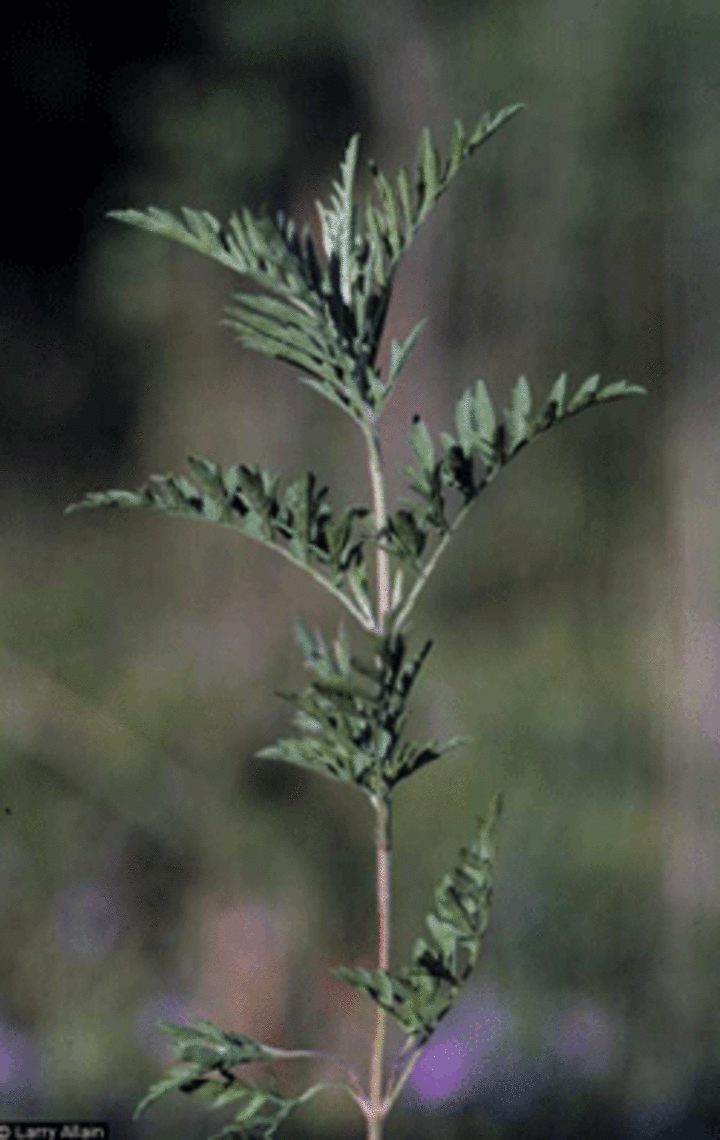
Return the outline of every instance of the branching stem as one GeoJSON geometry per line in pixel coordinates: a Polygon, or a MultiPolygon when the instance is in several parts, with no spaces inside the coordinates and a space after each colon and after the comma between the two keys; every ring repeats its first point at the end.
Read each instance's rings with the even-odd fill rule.
{"type": "Polygon", "coordinates": [[[279,1049],[275,1050],[279,1060],[290,1060],[317,1057],[329,1060],[345,1069],[349,1077],[356,1094],[356,1099],[364,1100],[364,1091],[354,1070],[341,1058],[333,1054],[319,1050],[284,1050],[279,1049]]]}
{"type": "Polygon", "coordinates": [[[462,506],[420,573],[409,592],[404,605],[394,619],[392,627],[393,634],[397,634],[409,616],[421,591],[429,578],[442,554],[472,506],[479,493],[494,480],[501,468],[497,466],[487,474],[480,485],[476,488],[472,498],[462,506]]]}
{"type": "Polygon", "coordinates": [[[274,543],[254,535],[250,537],[279,553],[295,566],[308,574],[343,604],[348,611],[366,631],[372,630],[372,626],[361,611],[347,596],[344,592],[320,572],[310,565],[299,560],[291,551],[284,548],[278,543],[274,543]]]}

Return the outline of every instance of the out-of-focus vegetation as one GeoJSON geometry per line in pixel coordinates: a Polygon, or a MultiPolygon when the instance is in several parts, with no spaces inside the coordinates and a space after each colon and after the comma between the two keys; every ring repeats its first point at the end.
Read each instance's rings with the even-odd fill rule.
{"type": "MultiPolygon", "coordinates": [[[[421,411],[434,436],[448,425],[457,394],[479,375],[498,398],[524,373],[539,396],[564,369],[576,384],[592,373],[645,385],[648,399],[609,407],[539,441],[481,498],[418,606],[413,629],[436,640],[421,681],[411,736],[475,733],[477,744],[434,765],[396,795],[393,962],[408,954],[438,882],[494,789],[506,790],[495,908],[478,975],[453,1014],[433,1062],[420,1067],[397,1108],[398,1136],[449,1103],[485,1103],[507,1136],[546,1086],[560,1087],[578,1111],[595,1095],[620,1113],[684,1102],[719,1063],[720,840],[716,770],[717,528],[713,506],[718,342],[719,10],[707,0],[382,3],[219,1],[128,11],[112,45],[60,4],[9,37],[30,155],[11,183],[16,198],[3,281],[0,447],[4,491],[0,556],[0,956],[0,1115],[117,1116],[120,1128],[168,1055],[154,1021],[201,1015],[275,1044],[339,1051],[365,1076],[373,1010],[328,972],[330,964],[371,964],[375,953],[371,819],[359,795],[252,754],[288,730],[288,708],[272,694],[303,683],[290,625],[296,613],[333,630],[337,607],[280,560],[218,527],[125,514],[61,515],[86,489],[142,485],[150,471],[180,471],[186,454],[268,465],[293,477],[309,466],[330,486],[334,504],[369,498],[362,446],[342,417],[294,380],[292,370],[241,350],[218,321],[233,278],[192,254],[104,219],[107,208],[190,205],[224,217],[240,204],[282,209],[317,229],[314,199],[326,200],[349,134],[361,131],[360,169],[371,156],[390,172],[411,158],[423,124],[447,140],[452,122],[522,99],[527,109],[476,157],[418,238],[399,274],[385,344],[430,317],[381,430],[391,504],[402,493],[412,412],[421,411]],[[76,119],[85,124],[86,143],[44,165],[32,157],[76,119]],[[96,170],[89,160],[101,131],[114,140],[96,170]],[[358,470],[341,479],[336,468],[353,448],[358,470]],[[64,223],[77,240],[57,245],[64,223]],[[55,194],[75,207],[52,211],[55,194]]],[[[316,1099],[286,1131],[349,1130],[358,1126],[351,1101],[316,1099]]],[[[220,1126],[179,1099],[144,1127],[209,1135],[220,1126]]],[[[286,1068],[291,1087],[304,1087],[307,1068],[286,1068]]]]}

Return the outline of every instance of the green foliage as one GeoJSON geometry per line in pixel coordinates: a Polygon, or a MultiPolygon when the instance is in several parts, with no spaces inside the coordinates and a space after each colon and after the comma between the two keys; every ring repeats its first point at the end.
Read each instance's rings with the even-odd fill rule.
{"type": "Polygon", "coordinates": [[[350,656],[343,624],[330,652],[320,632],[313,636],[303,621],[297,620],[296,635],[308,669],[317,677],[302,694],[275,694],[297,705],[294,725],[305,733],[305,737],[282,740],[256,753],[261,758],[278,759],[320,772],[341,782],[354,783],[371,798],[385,797],[399,782],[460,744],[470,742],[471,738],[456,736],[441,746],[434,739],[421,745],[409,743],[400,746],[400,739],[407,719],[406,704],[421,667],[432,646],[429,639],[414,659],[405,662],[405,641],[401,635],[373,639],[377,653],[373,664],[350,656]],[[371,682],[371,690],[352,676],[353,671],[371,682]]]}
{"type": "Polygon", "coordinates": [[[564,409],[566,375],[562,374],[555,383],[543,410],[531,421],[531,394],[527,378],[521,377],[513,390],[511,409],[505,412],[504,423],[497,423],[495,412],[483,381],[478,379],[475,390],[468,387],[456,405],[455,417],[458,439],[446,432],[440,433],[444,454],[436,460],[434,447],[428,429],[418,414],[413,417],[414,426],[407,436],[419,461],[420,471],[408,465],[404,469],[412,490],[425,501],[423,508],[405,499],[398,500],[404,505],[392,516],[377,537],[385,549],[420,572],[422,568],[419,558],[425,548],[430,531],[434,529],[444,536],[453,528],[446,516],[444,490],[451,488],[461,491],[464,507],[492,482],[499,471],[531,441],[552,426],[594,404],[646,393],[643,387],[622,381],[613,382],[598,392],[599,376],[595,375],[584,382],[564,409]],[[481,466],[476,477],[476,460],[481,466]]]}
{"type": "Polygon", "coordinates": [[[398,191],[402,205],[402,221],[391,186],[372,160],[370,164],[381,205],[366,205],[367,232],[361,233],[352,197],[359,134],[350,139],[330,206],[317,203],[327,264],[320,262],[307,224],[300,236],[293,222],[278,211],[275,221],[264,214],[255,219],[247,208],[232,214],[226,228],[208,212],[182,208],[182,220],[157,207],[111,211],[108,216],[181,243],[264,287],[276,297],[236,292],[224,319],[245,346],[300,367],[301,379],[360,423],[367,417],[378,418],[422,326],[415,326],[401,349],[396,349],[386,385],[374,368],[387,314],[395,269],[418,228],[469,156],[523,106],[515,103],[492,116],[486,113],[467,142],[462,124],[456,120],[449,160],[442,169],[428,128],[421,132],[413,204],[404,168],[398,176],[398,191]]]}
{"type": "MultiPolygon", "coordinates": [[[[279,477],[266,469],[239,464],[223,470],[209,459],[187,458],[199,486],[181,476],[155,475],[138,491],[115,490],[88,493],[64,513],[92,507],[138,507],[230,526],[273,548],[310,575],[343,604],[369,636],[373,661],[352,656],[343,624],[331,646],[298,619],[295,633],[312,681],[302,693],[276,694],[297,706],[293,724],[301,733],[258,751],[258,757],[281,760],[358,787],[389,820],[391,794],[397,783],[471,738],[456,736],[446,742],[402,743],[408,698],[433,642],[428,640],[414,658],[407,659],[402,628],[444,548],[476,497],[524,446],[553,425],[597,403],[645,392],[624,380],[599,388],[599,375],[590,376],[566,405],[566,374],[557,379],[542,410],[533,417],[530,384],[521,376],[500,423],[482,379],[463,393],[454,410],[457,438],[443,431],[440,454],[419,414],[407,436],[420,467],[404,467],[411,490],[423,503],[402,500],[393,515],[386,512],[376,423],[419,338],[424,320],[414,326],[402,344],[391,342],[388,375],[383,379],[375,368],[397,267],[418,229],[470,155],[522,107],[516,103],[482,119],[468,139],[460,120],[455,121],[449,156],[443,164],[427,127],[420,133],[413,184],[402,167],[395,186],[370,162],[377,202],[359,211],[352,198],[360,135],[350,138],[329,206],[317,202],[326,261],[319,257],[307,225],[301,235],[284,215],[254,217],[245,207],[223,227],[210,213],[183,208],[181,218],[155,207],[111,212],[112,217],[176,241],[211,258],[263,288],[263,293],[235,292],[224,319],[245,346],[296,366],[302,381],[347,413],[360,428],[367,444],[373,497],[374,528],[354,534],[355,523],[371,513],[367,506],[351,506],[335,517],[311,471],[279,492],[279,477]],[[373,608],[365,552],[368,543],[376,548],[378,600],[373,608]],[[452,522],[446,516],[446,492],[458,490],[463,502],[452,522]],[[409,569],[416,577],[404,592],[404,573],[409,569]],[[389,556],[401,563],[390,575],[389,556]],[[431,532],[439,540],[428,553],[431,532]]],[[[338,968],[333,972],[367,994],[405,1030],[412,1053],[427,1042],[475,965],[489,917],[495,864],[494,831],[502,801],[496,797],[472,844],[435,892],[436,908],[426,919],[431,941],[415,940],[411,965],[397,971],[338,968]]],[[[141,1100],[136,1115],[167,1092],[178,1090],[207,1098],[213,1107],[242,1102],[233,1122],[219,1134],[258,1140],[271,1136],[293,1109],[325,1086],[317,1085],[297,1099],[239,1081],[229,1070],[248,1061],[270,1061],[297,1056],[203,1022],[196,1030],[163,1024],[186,1068],[176,1067],[141,1100]]],[[[377,1088],[373,1104],[352,1092],[368,1118],[378,1111],[377,1088]]]]}
{"type": "Polygon", "coordinates": [[[225,1136],[234,1136],[241,1140],[268,1140],[293,1110],[306,1101],[324,1086],[315,1086],[296,1098],[286,1098],[278,1090],[277,1080],[273,1072],[273,1089],[263,1089],[251,1082],[241,1082],[229,1070],[247,1062],[278,1060],[284,1056],[284,1051],[254,1041],[243,1034],[227,1033],[208,1020],[200,1020],[197,1027],[178,1026],[162,1020],[157,1026],[173,1037],[173,1047],[180,1061],[189,1063],[172,1067],[167,1077],[153,1085],[134,1111],[135,1120],[154,1102],[169,1092],[181,1091],[207,1101],[212,1110],[237,1101],[242,1102],[232,1121],[209,1140],[217,1140],[225,1136]],[[214,1071],[219,1072],[219,1077],[209,1076],[214,1071]]]}
{"type": "MultiPolygon", "coordinates": [[[[362,554],[363,540],[353,541],[352,531],[355,521],[369,514],[368,508],[350,506],[336,520],[329,505],[325,501],[328,487],[317,487],[315,475],[309,472],[289,485],[282,496],[277,494],[279,477],[265,468],[236,465],[223,471],[212,461],[189,456],[187,462],[201,485],[200,490],[184,477],[153,475],[149,484],[134,492],[119,490],[87,493],[83,500],[65,507],[65,514],[93,507],[142,507],[167,514],[196,518],[240,529],[250,538],[277,549],[297,566],[312,572],[317,579],[337,593],[341,585],[347,584],[366,612],[364,620],[373,621],[362,554]],[[329,577],[313,569],[313,563],[329,571],[329,577]]],[[[352,603],[344,599],[353,613],[352,603]]]]}
{"type": "MultiPolygon", "coordinates": [[[[393,340],[386,382],[373,370],[392,290],[393,273],[416,230],[470,155],[523,106],[515,103],[493,116],[486,114],[467,141],[461,122],[455,123],[450,156],[442,168],[429,131],[423,130],[418,147],[414,202],[404,168],[397,177],[398,204],[387,178],[370,162],[381,206],[366,205],[367,233],[361,234],[351,196],[360,136],[351,138],[330,206],[317,203],[327,264],[319,260],[307,225],[300,240],[292,220],[253,217],[248,209],[232,215],[226,230],[210,214],[182,208],[183,221],[160,209],[112,211],[111,216],[182,243],[263,286],[274,295],[236,293],[226,319],[245,345],[298,366],[301,379],[349,414],[364,430],[378,417],[421,332],[424,321],[417,323],[401,346],[393,340]]],[[[392,602],[395,633],[399,631],[437,559],[438,550],[422,562],[432,530],[445,539],[464,518],[465,509],[523,446],[551,425],[595,403],[645,391],[622,380],[597,391],[599,376],[587,379],[565,409],[565,374],[554,385],[544,410],[530,423],[531,397],[527,380],[522,376],[514,389],[511,409],[499,424],[483,381],[464,393],[456,407],[457,440],[447,433],[440,435],[445,453],[437,459],[427,427],[417,415],[409,439],[421,468],[405,467],[411,490],[424,501],[423,506],[405,499],[380,528],[352,536],[354,522],[370,514],[368,506],[350,506],[335,520],[312,471],[289,486],[283,497],[276,494],[279,477],[259,467],[236,465],[223,472],[211,460],[187,458],[202,490],[183,477],[152,475],[151,483],[134,492],[119,490],[87,493],[82,501],[66,507],[66,512],[98,506],[140,507],[238,527],[251,538],[273,547],[331,591],[366,631],[379,628],[369,592],[364,544],[379,546],[415,572],[416,579],[405,598],[402,594],[402,575],[396,574],[392,602]],[[452,524],[446,516],[446,489],[455,487],[463,496],[463,507],[452,524]]]]}
{"type": "MultiPolygon", "coordinates": [[[[435,561],[420,562],[432,530],[447,538],[458,526],[466,508],[524,446],[550,427],[595,404],[646,393],[643,387],[619,380],[599,390],[599,375],[588,378],[565,407],[566,374],[562,374],[553,386],[543,410],[531,421],[531,392],[526,377],[521,377],[513,391],[511,408],[499,424],[483,380],[465,391],[454,409],[458,439],[442,431],[443,455],[437,460],[430,433],[418,414],[408,438],[421,468],[404,467],[411,489],[424,500],[424,507],[405,499],[381,529],[352,536],[355,522],[370,515],[369,507],[349,506],[335,519],[325,499],[329,488],[317,486],[313,471],[294,481],[280,497],[277,492],[280,477],[266,469],[239,464],[222,471],[214,462],[189,456],[187,462],[202,486],[200,490],[184,477],[151,475],[151,483],[135,491],[117,490],[86,493],[84,499],[65,508],[65,514],[97,506],[142,507],[168,514],[197,518],[241,529],[247,536],[276,549],[334,593],[366,630],[376,627],[363,548],[368,543],[379,546],[414,570],[421,586],[435,561]],[[451,524],[446,517],[445,490],[452,488],[461,492],[463,507],[451,524]],[[482,467],[476,478],[476,460],[482,467]]],[[[391,610],[396,614],[402,603],[402,577],[397,575],[391,610]]],[[[407,355],[418,324],[399,353],[407,355]]],[[[410,607],[404,607],[402,620],[407,617],[410,607]]],[[[402,621],[396,621],[394,629],[399,632],[402,621]]]]}
{"type": "Polygon", "coordinates": [[[435,892],[436,909],[425,918],[434,947],[420,937],[416,940],[412,952],[412,965],[391,973],[376,969],[337,967],[332,971],[351,985],[361,989],[390,1014],[410,1038],[413,1049],[427,1042],[439,1023],[451,1007],[457,993],[475,967],[489,918],[493,888],[495,864],[494,830],[502,808],[502,798],[498,794],[491,803],[487,822],[479,818],[477,833],[469,849],[461,848],[459,861],[453,872],[445,876],[435,892]]]}

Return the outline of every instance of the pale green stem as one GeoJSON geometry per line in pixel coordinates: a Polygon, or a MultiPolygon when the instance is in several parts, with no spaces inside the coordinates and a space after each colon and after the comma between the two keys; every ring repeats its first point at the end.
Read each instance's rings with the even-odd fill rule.
{"type": "MultiPolygon", "coordinates": [[[[392,839],[391,834],[392,804],[389,796],[372,799],[377,813],[376,830],[376,867],[378,946],[378,969],[389,972],[390,961],[391,855],[392,839]]],[[[380,1140],[382,1121],[389,1107],[384,1103],[382,1086],[386,1020],[386,1012],[382,1006],[378,1005],[374,1046],[371,1062],[368,1126],[368,1140],[380,1140]]]]}
{"type": "Polygon", "coordinates": [[[300,561],[288,550],[274,542],[266,540],[257,536],[251,535],[250,537],[278,552],[295,566],[307,573],[339,600],[364,629],[369,631],[373,629],[373,625],[366,618],[359,607],[355,606],[349,598],[325,576],[311,566],[300,561]]]}
{"type": "MultiPolygon", "coordinates": [[[[364,424],[363,430],[368,450],[368,458],[373,500],[374,525],[377,533],[386,526],[387,518],[379,438],[370,424],[364,424]]],[[[382,634],[386,615],[390,608],[389,558],[387,551],[378,546],[376,558],[377,574],[377,623],[376,632],[382,634]]]]}
{"type": "Polygon", "coordinates": [[[411,1074],[413,1069],[420,1058],[423,1052],[426,1042],[424,1041],[413,1049],[402,1073],[394,1087],[388,1090],[388,1094],[385,1101],[386,1107],[386,1111],[388,1111],[397,1098],[404,1085],[411,1074]]]}
{"type": "Polygon", "coordinates": [[[299,1099],[299,1104],[308,1100],[317,1093],[326,1089],[342,1088],[352,1097],[365,1113],[367,1104],[362,1095],[355,1092],[344,1082],[336,1082],[322,1082],[313,1086],[304,1093],[299,1099]]]}
{"type": "MultiPolygon", "coordinates": [[[[375,839],[376,849],[376,881],[378,948],[378,968],[389,972],[390,957],[391,859],[391,800],[389,796],[374,797],[372,802],[377,814],[375,839]]],[[[371,1059],[369,1101],[365,1107],[369,1140],[381,1140],[382,1124],[387,1108],[383,1100],[383,1069],[386,1023],[386,1011],[378,1004],[374,1045],[371,1059]]],[[[369,469],[373,499],[374,524],[377,533],[385,527],[387,518],[379,438],[369,421],[363,427],[368,453],[369,469]]],[[[377,621],[376,632],[382,635],[390,605],[389,559],[387,551],[377,547],[377,621]]]]}
{"type": "Polygon", "coordinates": [[[441,555],[446,548],[471,506],[474,500],[472,500],[460,508],[448,531],[444,535],[423,568],[408,594],[405,603],[393,621],[392,630],[393,634],[397,634],[408,617],[414,606],[420,593],[435,567],[441,555]]]}
{"type": "Polygon", "coordinates": [[[357,1097],[364,1102],[364,1091],[355,1072],[345,1061],[333,1054],[318,1050],[293,1050],[273,1049],[274,1056],[279,1060],[290,1060],[314,1057],[318,1057],[330,1060],[344,1068],[348,1074],[357,1097]]]}

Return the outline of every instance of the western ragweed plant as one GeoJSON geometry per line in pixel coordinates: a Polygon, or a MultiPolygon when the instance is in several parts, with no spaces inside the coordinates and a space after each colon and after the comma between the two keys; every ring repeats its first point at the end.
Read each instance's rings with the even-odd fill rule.
{"type": "MultiPolygon", "coordinates": [[[[336,966],[333,972],[377,1004],[377,1019],[367,1092],[348,1065],[346,1089],[366,1119],[368,1140],[379,1140],[386,1117],[424,1049],[477,962],[490,911],[495,869],[494,833],[502,798],[496,795],[471,842],[435,891],[435,908],[426,918],[428,935],[415,941],[410,964],[390,970],[392,792],[400,782],[470,738],[457,736],[443,743],[402,741],[408,699],[433,641],[410,657],[404,631],[414,606],[443,552],[478,496],[522,449],[544,431],[591,406],[646,391],[623,380],[600,387],[598,374],[588,378],[568,401],[565,374],[558,376],[542,408],[533,415],[529,382],[522,376],[513,389],[510,407],[499,420],[482,379],[467,388],[455,406],[455,434],[442,432],[439,454],[424,421],[416,414],[408,438],[418,464],[404,469],[417,500],[402,500],[391,514],[386,503],[378,422],[425,323],[419,321],[402,343],[391,342],[389,368],[383,377],[376,364],[396,271],[415,234],[469,157],[523,107],[516,103],[483,118],[468,137],[460,121],[455,121],[448,158],[442,163],[428,127],[421,132],[412,182],[402,167],[394,184],[370,161],[377,199],[361,209],[352,201],[359,135],[351,137],[329,206],[318,205],[325,259],[316,250],[308,225],[301,234],[284,214],[254,216],[245,207],[223,227],[210,213],[183,208],[181,218],[157,207],[111,211],[110,217],[182,243],[263,287],[264,293],[234,292],[224,319],[245,346],[294,365],[300,379],[353,420],[366,444],[372,506],[351,506],[335,514],[311,471],[280,489],[280,477],[267,469],[240,464],[224,469],[211,460],[187,457],[196,484],[182,476],[154,475],[142,489],[88,493],[64,513],[91,507],[141,507],[230,527],[274,549],[328,590],[367,634],[369,659],[352,657],[343,619],[332,645],[298,618],[295,635],[312,679],[303,693],[276,694],[294,704],[297,735],[260,750],[258,756],[288,762],[355,786],[368,797],[375,813],[378,962],[374,970],[336,966]],[[386,1018],[397,1022],[407,1040],[383,1088],[386,1018]],[[368,578],[368,550],[375,551],[375,596],[368,578]],[[449,491],[460,493],[453,518],[447,503],[449,491]]],[[[158,1023],[171,1037],[180,1063],[139,1102],[135,1116],[173,1089],[206,1098],[212,1108],[237,1104],[234,1120],[215,1135],[260,1140],[271,1137],[295,1108],[335,1082],[318,1083],[296,1098],[281,1095],[273,1070],[271,1085],[261,1087],[235,1074],[247,1062],[277,1062],[325,1054],[277,1048],[203,1020],[194,1027],[158,1023]]]]}

